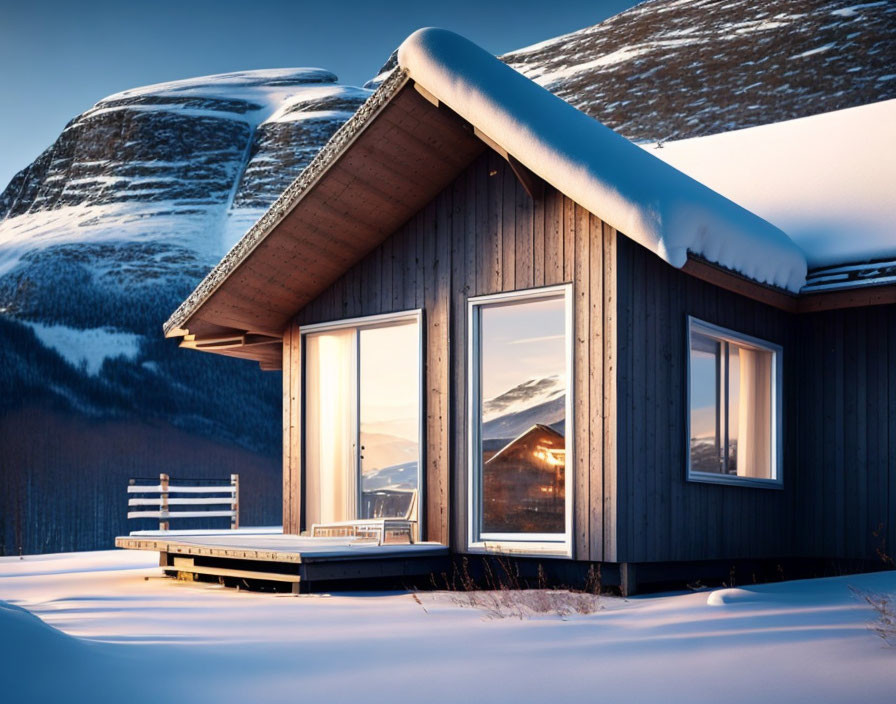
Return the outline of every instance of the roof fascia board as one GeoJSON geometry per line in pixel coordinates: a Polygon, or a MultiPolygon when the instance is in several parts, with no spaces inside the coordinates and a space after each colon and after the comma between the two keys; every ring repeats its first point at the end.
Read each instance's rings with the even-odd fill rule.
{"type": "Polygon", "coordinates": [[[795,314],[896,303],[896,284],[847,288],[821,292],[810,292],[797,294],[754,281],[736,272],[727,269],[690,254],[688,261],[681,271],[685,273],[729,291],[795,314]]]}

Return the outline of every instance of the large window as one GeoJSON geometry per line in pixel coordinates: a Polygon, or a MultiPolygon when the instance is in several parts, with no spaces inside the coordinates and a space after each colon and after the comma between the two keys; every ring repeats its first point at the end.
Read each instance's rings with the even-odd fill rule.
{"type": "Polygon", "coordinates": [[[421,335],[420,314],[416,311],[404,314],[363,318],[301,328],[304,340],[304,414],[305,522],[308,529],[314,524],[360,519],[395,517],[418,520],[421,479],[421,335]]]}
{"type": "Polygon", "coordinates": [[[769,485],[780,485],[780,391],[782,347],[690,318],[689,323],[689,427],[688,478],[692,480],[769,485]]]}
{"type": "Polygon", "coordinates": [[[551,288],[476,298],[470,300],[470,522],[470,547],[486,549],[490,546],[528,551],[547,551],[568,554],[570,549],[571,496],[569,476],[570,456],[570,351],[569,336],[571,309],[568,287],[551,288]]]}

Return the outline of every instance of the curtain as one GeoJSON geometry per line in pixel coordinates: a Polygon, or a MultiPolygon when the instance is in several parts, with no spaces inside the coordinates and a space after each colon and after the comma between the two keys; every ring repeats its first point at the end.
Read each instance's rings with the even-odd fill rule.
{"type": "Polygon", "coordinates": [[[306,335],[305,400],[305,458],[306,476],[305,495],[306,527],[310,529],[312,524],[349,520],[355,517],[355,442],[353,436],[355,410],[355,387],[354,370],[355,329],[320,333],[306,335]]]}
{"type": "Polygon", "coordinates": [[[737,434],[737,472],[738,476],[771,478],[772,368],[773,355],[769,352],[739,347],[739,392],[737,434]]]}

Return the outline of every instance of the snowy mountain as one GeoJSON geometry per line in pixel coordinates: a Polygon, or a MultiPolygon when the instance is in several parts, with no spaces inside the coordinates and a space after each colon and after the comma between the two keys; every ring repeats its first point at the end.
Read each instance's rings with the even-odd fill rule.
{"type": "Polygon", "coordinates": [[[155,85],[122,92],[105,99],[72,121],[49,149],[13,179],[0,198],[0,275],[11,271],[25,253],[69,243],[140,242],[164,243],[171,253],[192,255],[212,264],[242,235],[244,222],[250,222],[280,194],[335,130],[367,97],[368,91],[337,84],[335,75],[319,69],[284,69],[219,75],[155,85]]]}
{"type": "Polygon", "coordinates": [[[565,416],[565,381],[557,375],[538,379],[531,379],[490,399],[483,400],[483,417],[482,436],[485,441],[499,440],[503,442],[515,438],[536,424],[555,425],[560,424],[562,432],[562,423],[565,416]]]}
{"type": "Polygon", "coordinates": [[[410,491],[417,488],[418,474],[417,461],[411,461],[365,472],[363,484],[365,492],[388,490],[395,491],[410,491]]]}
{"type": "MultiPolygon", "coordinates": [[[[896,97],[896,4],[888,0],[860,3],[849,0],[648,0],[601,23],[508,53],[499,58],[560,97],[635,142],[654,142],[707,135],[862,105],[896,97]]],[[[397,65],[397,52],[393,52],[376,76],[364,85],[375,89],[397,65]]]]}
{"type": "Polygon", "coordinates": [[[552,399],[485,421],[482,427],[482,437],[486,446],[491,449],[498,449],[537,424],[546,425],[563,434],[566,404],[565,394],[552,399]]]}
{"type": "MultiPolygon", "coordinates": [[[[366,98],[370,91],[338,84],[335,75],[320,69],[285,69],[217,75],[138,88],[110,96],[70,122],[54,144],[12,180],[0,197],[0,358],[0,453],[32,482],[56,475],[115,473],[120,481],[139,474],[219,474],[253,468],[276,479],[279,472],[279,375],[261,373],[254,365],[184,352],[161,338],[161,323],[235,241],[296,176],[331,135],[366,98]],[[145,430],[161,447],[118,455],[107,447],[126,422],[129,438],[145,430]],[[37,458],[15,445],[12,428],[24,428],[39,438],[49,438],[50,456],[37,458]],[[206,461],[183,462],[184,445],[210,445],[206,461]],[[68,431],[82,418],[92,419],[86,431],[80,425],[77,439],[68,431]]],[[[12,541],[11,511],[0,508],[0,552],[23,540],[45,544],[38,515],[33,530],[12,541]]],[[[259,521],[279,523],[277,481],[270,496],[258,501],[259,521]]],[[[54,549],[99,546],[86,535],[69,537],[54,549]]],[[[123,531],[123,502],[117,501],[115,515],[99,530],[123,531]]],[[[4,496],[11,502],[23,487],[9,487],[4,496]]],[[[270,478],[258,476],[253,484],[260,489],[270,478]]]]}
{"type": "Polygon", "coordinates": [[[851,107],[896,97],[896,3],[886,1],[859,3],[848,0],[650,0],[591,27],[503,55],[507,63],[588,114],[632,140],[652,142],[701,136],[851,107]]]}

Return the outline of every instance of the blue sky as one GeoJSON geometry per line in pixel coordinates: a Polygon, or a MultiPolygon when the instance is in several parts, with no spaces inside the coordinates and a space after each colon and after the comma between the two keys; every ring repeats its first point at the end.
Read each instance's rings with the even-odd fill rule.
{"type": "Polygon", "coordinates": [[[549,2],[529,0],[444,0],[440,2],[380,2],[354,0],[309,2],[206,0],[104,0],[76,2],[0,0],[0,192],[14,174],[52,143],[69,120],[105,96],[132,87],[193,76],[249,69],[319,65],[336,73],[344,83],[360,84],[372,76],[402,39],[420,26],[440,26],[459,32],[497,54],[596,23],[636,3],[631,0],[597,0],[590,2],[549,2]]]}

